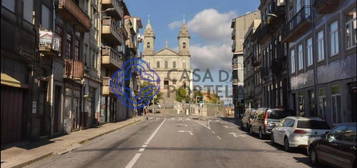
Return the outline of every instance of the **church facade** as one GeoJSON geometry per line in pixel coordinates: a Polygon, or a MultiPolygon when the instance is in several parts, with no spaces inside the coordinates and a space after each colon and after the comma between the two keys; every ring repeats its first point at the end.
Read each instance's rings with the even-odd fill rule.
{"type": "Polygon", "coordinates": [[[175,99],[175,90],[181,87],[185,87],[192,90],[192,73],[191,66],[190,43],[190,36],[187,25],[183,24],[177,37],[178,41],[178,51],[169,48],[167,44],[163,49],[156,51],[155,48],[155,40],[156,38],[155,33],[150,23],[147,24],[144,34],[143,47],[143,60],[147,62],[152,70],[155,70],[160,78],[160,92],[163,93],[163,101],[167,103],[175,99]]]}

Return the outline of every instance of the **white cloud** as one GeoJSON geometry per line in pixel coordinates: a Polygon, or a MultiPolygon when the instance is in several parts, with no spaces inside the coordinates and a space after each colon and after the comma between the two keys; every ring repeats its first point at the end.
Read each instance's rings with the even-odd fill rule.
{"type": "Polygon", "coordinates": [[[231,61],[232,57],[231,46],[227,44],[223,44],[221,45],[203,45],[205,46],[195,45],[191,46],[191,55],[193,68],[197,68],[202,70],[209,69],[219,69],[230,70],[231,68],[231,61]]]}
{"type": "Polygon", "coordinates": [[[182,24],[184,22],[180,21],[175,21],[171,23],[170,22],[169,27],[170,29],[174,29],[179,28],[182,24]]]}
{"type": "MultiPolygon", "coordinates": [[[[192,44],[190,51],[191,51],[193,68],[197,68],[203,70],[208,68],[211,69],[220,69],[231,70],[231,61],[232,57],[231,44],[232,44],[231,35],[232,30],[231,27],[231,20],[238,15],[233,11],[228,12],[224,13],[221,13],[215,9],[204,9],[195,15],[192,20],[188,21],[188,26],[191,34],[197,35],[204,40],[199,44],[192,44]]],[[[178,28],[182,25],[182,21],[174,21],[168,25],[170,29],[174,29],[178,28]]]]}
{"type": "Polygon", "coordinates": [[[232,19],[236,17],[238,15],[234,12],[220,13],[215,9],[205,9],[194,16],[194,18],[190,21],[188,23],[189,28],[191,32],[196,33],[201,37],[207,40],[212,41],[226,41],[230,39],[230,36],[232,31],[231,27],[231,23],[232,19]]]}

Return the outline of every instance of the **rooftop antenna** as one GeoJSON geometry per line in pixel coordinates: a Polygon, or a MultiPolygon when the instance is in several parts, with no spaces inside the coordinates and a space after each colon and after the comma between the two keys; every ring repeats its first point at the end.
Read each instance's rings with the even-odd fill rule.
{"type": "Polygon", "coordinates": [[[165,44],[165,48],[168,48],[168,41],[166,39],[165,44]]]}
{"type": "Polygon", "coordinates": [[[186,15],[184,13],[183,18],[183,24],[186,24],[186,15]]]}
{"type": "Polygon", "coordinates": [[[151,17],[152,16],[148,15],[148,24],[151,24],[151,17]]]}

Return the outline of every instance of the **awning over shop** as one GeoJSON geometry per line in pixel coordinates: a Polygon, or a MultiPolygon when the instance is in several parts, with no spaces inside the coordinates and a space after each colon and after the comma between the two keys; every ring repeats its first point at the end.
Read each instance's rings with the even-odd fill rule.
{"type": "Polygon", "coordinates": [[[1,73],[1,85],[4,85],[12,87],[21,88],[27,88],[27,86],[22,84],[20,81],[13,77],[5,73],[1,73]]]}

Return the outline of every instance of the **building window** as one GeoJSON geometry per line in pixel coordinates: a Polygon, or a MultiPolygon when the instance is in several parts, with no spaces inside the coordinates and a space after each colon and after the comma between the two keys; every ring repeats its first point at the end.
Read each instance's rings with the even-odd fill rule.
{"type": "Polygon", "coordinates": [[[176,61],[173,61],[173,68],[176,68],[176,61]]]}
{"type": "Polygon", "coordinates": [[[355,47],[357,43],[357,17],[356,8],[354,8],[354,9],[348,12],[346,18],[346,35],[347,49],[349,49],[355,47]]]}
{"type": "Polygon", "coordinates": [[[341,95],[337,94],[335,94],[331,96],[332,100],[331,101],[332,117],[333,123],[337,123],[341,122],[341,111],[342,113],[341,106],[341,95]]]}
{"type": "Polygon", "coordinates": [[[325,52],[324,37],[324,31],[320,31],[318,34],[318,40],[317,38],[318,48],[318,61],[321,61],[325,59],[325,52]]]}
{"type": "Polygon", "coordinates": [[[306,18],[310,16],[311,14],[311,10],[310,12],[311,8],[310,9],[311,5],[311,0],[304,0],[304,5],[306,6],[305,13],[306,18]]]}
{"type": "Polygon", "coordinates": [[[2,0],[2,6],[6,7],[8,9],[13,12],[15,12],[15,0],[2,0]]]}
{"type": "Polygon", "coordinates": [[[298,13],[302,8],[302,0],[296,0],[296,12],[294,13],[298,13]]]}
{"type": "Polygon", "coordinates": [[[32,23],[33,19],[32,21],[33,17],[33,0],[24,0],[23,3],[23,18],[29,22],[32,23]]]}
{"type": "Polygon", "coordinates": [[[295,50],[291,50],[291,56],[290,54],[291,62],[291,73],[295,73],[296,68],[295,59],[295,50]]]}
{"type": "Polygon", "coordinates": [[[165,68],[168,69],[168,61],[165,61],[165,68]]]}
{"type": "Polygon", "coordinates": [[[313,64],[313,43],[312,38],[311,38],[307,40],[307,66],[309,66],[313,64]]]}
{"type": "Polygon", "coordinates": [[[186,42],[183,42],[183,49],[187,48],[186,47],[186,42]]]}
{"type": "Polygon", "coordinates": [[[150,48],[151,47],[150,42],[147,42],[147,48],[150,48]]]}
{"type": "Polygon", "coordinates": [[[160,68],[160,63],[161,62],[157,61],[157,68],[160,68]]]}
{"type": "Polygon", "coordinates": [[[338,21],[333,22],[330,26],[330,55],[333,56],[338,54],[339,52],[339,43],[338,26],[338,21]]]}
{"type": "Polygon", "coordinates": [[[327,104],[326,97],[324,96],[320,96],[319,99],[319,114],[318,114],[320,118],[327,120],[326,119],[326,114],[327,104]]]}
{"type": "Polygon", "coordinates": [[[79,40],[75,39],[74,44],[74,60],[80,60],[80,44],[79,40]]]}
{"type": "Polygon", "coordinates": [[[41,26],[46,29],[48,30],[52,29],[50,28],[51,26],[51,19],[50,12],[49,8],[44,5],[41,5],[41,26]]]}
{"type": "Polygon", "coordinates": [[[65,55],[65,58],[71,58],[72,43],[72,36],[69,34],[67,34],[66,39],[65,55]]]}
{"type": "Polygon", "coordinates": [[[299,45],[298,46],[298,69],[301,70],[303,69],[304,65],[304,61],[303,56],[304,58],[303,53],[303,45],[301,44],[299,45]]]}

